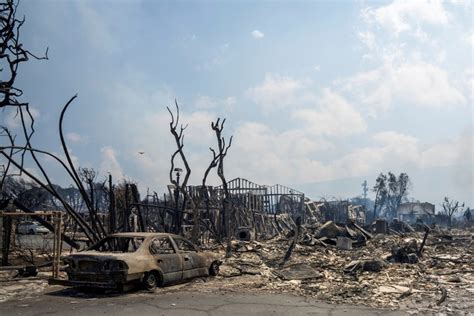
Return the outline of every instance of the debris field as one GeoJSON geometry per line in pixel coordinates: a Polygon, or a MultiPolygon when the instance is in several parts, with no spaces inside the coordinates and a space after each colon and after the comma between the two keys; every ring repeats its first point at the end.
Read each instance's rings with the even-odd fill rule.
{"type": "MultiPolygon", "coordinates": [[[[287,293],[319,299],[336,304],[340,303],[399,309],[404,309],[410,313],[427,312],[466,313],[474,307],[473,295],[474,289],[473,233],[468,231],[455,230],[449,231],[433,230],[429,232],[421,256],[416,255],[426,232],[414,232],[391,235],[375,234],[361,246],[347,250],[322,242],[316,238],[307,229],[299,237],[288,260],[282,266],[282,261],[294,238],[278,237],[264,241],[236,241],[232,243],[234,250],[231,257],[225,259],[220,271],[220,276],[214,279],[199,279],[182,288],[190,290],[210,291],[287,293]],[[412,257],[413,262],[409,262],[404,259],[412,257]]],[[[219,250],[223,256],[225,251],[219,250]]]]}

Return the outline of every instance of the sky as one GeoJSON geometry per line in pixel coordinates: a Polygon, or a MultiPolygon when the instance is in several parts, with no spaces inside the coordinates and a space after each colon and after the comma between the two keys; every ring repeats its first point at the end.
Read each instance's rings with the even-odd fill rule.
{"type": "MultiPolygon", "coordinates": [[[[199,184],[212,156],[209,147],[216,148],[216,139],[209,124],[218,117],[227,118],[223,134],[227,138],[233,135],[233,142],[225,162],[226,179],[242,177],[260,184],[282,184],[301,190],[311,198],[346,198],[361,195],[363,179],[372,187],[379,172],[407,172],[412,181],[410,198],[439,205],[445,196],[474,205],[473,171],[474,27],[474,6],[472,1],[176,1],[44,1],[22,0],[18,12],[27,17],[21,35],[25,47],[39,55],[49,46],[48,61],[30,61],[21,66],[17,86],[24,91],[23,100],[29,102],[34,109],[36,132],[33,140],[34,146],[62,155],[57,128],[61,108],[74,94],[79,94],[66,114],[65,126],[69,147],[77,166],[95,168],[104,179],[110,172],[116,181],[126,178],[137,182],[142,192],[148,190],[164,193],[169,180],[170,157],[176,148],[169,131],[169,115],[165,106],[173,106],[175,98],[180,105],[182,123],[187,125],[184,149],[192,170],[190,184],[199,184]]],[[[50,160],[41,158],[55,182],[65,185],[70,183],[64,172],[50,160]]],[[[0,121],[13,130],[18,129],[18,118],[3,110],[0,121]]],[[[214,172],[209,179],[210,184],[220,184],[214,172]]]]}

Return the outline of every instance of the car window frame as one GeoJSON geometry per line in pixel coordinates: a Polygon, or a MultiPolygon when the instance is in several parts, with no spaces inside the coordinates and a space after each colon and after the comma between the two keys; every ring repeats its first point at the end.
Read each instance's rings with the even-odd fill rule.
{"type": "Polygon", "coordinates": [[[197,247],[191,242],[184,238],[174,238],[174,240],[177,250],[181,253],[187,253],[191,252],[194,253],[198,253],[199,251],[197,247]],[[193,249],[192,251],[181,250],[178,245],[178,241],[179,241],[181,240],[186,243],[190,245],[193,249]]]}
{"type": "MultiPolygon", "coordinates": [[[[85,249],[85,251],[95,251],[107,253],[109,252],[114,253],[127,253],[131,254],[132,253],[136,253],[140,251],[144,245],[146,241],[146,237],[136,236],[115,236],[111,235],[103,238],[96,243],[85,249]],[[109,250],[107,251],[95,249],[94,248],[99,247],[99,244],[104,243],[107,238],[122,238],[133,239],[138,238],[142,239],[142,240],[140,244],[136,249],[135,251],[128,251],[124,252],[120,251],[121,252],[115,251],[111,251],[109,250]]],[[[128,243],[127,249],[131,246],[131,245],[132,244],[128,243]]]]}
{"type": "Polygon", "coordinates": [[[169,236],[163,236],[165,237],[159,236],[154,236],[150,241],[148,248],[149,253],[154,256],[165,255],[175,255],[178,253],[178,249],[176,245],[174,243],[169,236]],[[168,241],[172,248],[174,252],[170,253],[153,253],[151,250],[154,240],[156,240],[157,239],[165,239],[168,241]]]}

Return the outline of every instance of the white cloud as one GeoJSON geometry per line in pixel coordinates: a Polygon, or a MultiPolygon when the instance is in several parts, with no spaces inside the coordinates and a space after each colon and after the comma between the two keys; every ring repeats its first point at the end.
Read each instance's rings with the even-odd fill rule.
{"type": "Polygon", "coordinates": [[[364,19],[370,23],[375,23],[388,30],[397,36],[402,32],[413,30],[414,26],[418,26],[423,23],[434,25],[446,25],[449,21],[449,15],[443,6],[443,2],[439,0],[428,1],[428,0],[409,1],[403,0],[396,0],[388,5],[379,7],[375,9],[371,8],[366,8],[362,13],[364,19]]]}
{"type": "Polygon", "coordinates": [[[225,43],[216,48],[216,49],[212,57],[211,58],[196,66],[195,69],[199,71],[208,71],[213,70],[213,69],[226,63],[229,58],[229,53],[228,55],[230,45],[229,43],[225,43]]]}
{"type": "MultiPolygon", "coordinates": [[[[135,174],[133,176],[138,182],[141,188],[145,189],[148,187],[163,190],[164,186],[169,183],[170,157],[177,147],[174,139],[170,132],[170,114],[165,110],[161,110],[135,121],[129,122],[130,126],[140,126],[127,131],[127,137],[135,141],[122,144],[121,151],[126,154],[133,166],[135,174]],[[142,150],[145,154],[139,154],[142,150]]],[[[189,112],[183,103],[180,108],[180,125],[187,126],[184,132],[184,151],[192,170],[190,184],[200,183],[204,171],[211,158],[209,147],[214,147],[216,140],[215,135],[211,128],[211,122],[218,118],[215,114],[205,111],[189,112]]],[[[185,169],[178,155],[175,166],[185,169]]],[[[224,133],[226,137],[231,134],[226,126],[224,133]]]]}
{"type": "Polygon", "coordinates": [[[209,143],[211,143],[213,139],[213,132],[211,129],[211,122],[215,120],[216,116],[208,112],[197,111],[190,114],[184,113],[183,118],[183,123],[189,124],[186,130],[186,138],[189,143],[187,144],[197,145],[197,146],[201,145],[207,148],[209,143]]]}
{"type": "Polygon", "coordinates": [[[307,81],[297,80],[290,77],[283,76],[276,74],[266,74],[264,81],[255,87],[251,88],[246,91],[246,95],[251,98],[254,102],[265,110],[270,110],[279,109],[290,106],[295,106],[299,105],[303,102],[307,102],[313,98],[312,94],[305,90],[308,83],[307,81]]]}
{"type": "Polygon", "coordinates": [[[293,118],[298,119],[307,123],[307,130],[316,135],[346,136],[357,133],[363,132],[367,129],[367,125],[362,117],[347,100],[326,88],[323,93],[322,97],[317,101],[318,109],[302,109],[298,110],[293,113],[293,118]]]}
{"type": "Polygon", "coordinates": [[[472,131],[472,127],[467,129],[461,136],[455,139],[442,141],[431,145],[424,149],[421,156],[420,164],[423,168],[427,168],[435,166],[449,166],[453,165],[460,166],[470,166],[470,171],[464,173],[464,177],[472,175],[474,164],[473,156],[474,144],[474,140],[472,131]]]}
{"type": "MultiPolygon", "coordinates": [[[[51,167],[59,168],[60,172],[65,174],[66,176],[66,172],[56,159],[48,155],[41,155],[41,159],[46,162],[50,164],[51,167]]],[[[80,162],[79,157],[74,154],[72,149],[68,148],[69,157],[70,157],[73,164],[76,169],[83,166],[80,162]]],[[[58,153],[59,152],[54,152],[54,151],[50,153],[52,154],[58,158],[68,166],[69,166],[66,156],[63,152],[58,153]]],[[[69,182],[70,181],[69,177],[67,177],[69,182]]]]}
{"type": "Polygon", "coordinates": [[[417,105],[423,106],[434,107],[464,104],[466,99],[458,89],[451,85],[447,72],[436,66],[426,63],[420,62],[418,63],[404,64],[397,68],[393,74],[394,84],[397,84],[395,91],[399,97],[413,102],[417,105]]]}
{"type": "Polygon", "coordinates": [[[198,96],[195,101],[195,107],[199,109],[211,109],[216,107],[217,106],[217,102],[216,100],[211,98],[212,97],[204,96],[198,96]]]}
{"type": "Polygon", "coordinates": [[[374,50],[376,46],[375,37],[376,36],[372,33],[374,32],[366,31],[364,32],[360,32],[359,31],[358,36],[362,43],[366,45],[369,50],[374,50]]]}
{"type": "Polygon", "coordinates": [[[116,39],[114,37],[108,22],[109,18],[105,16],[103,12],[100,12],[95,6],[88,4],[84,2],[77,2],[77,8],[78,12],[81,18],[81,25],[84,30],[84,34],[87,34],[87,39],[97,50],[106,51],[110,51],[114,49],[117,45],[116,39]]]}
{"type": "Polygon", "coordinates": [[[81,135],[77,133],[71,132],[70,132],[66,134],[66,139],[74,143],[83,143],[81,144],[87,143],[87,139],[81,135]]]}
{"type": "Polygon", "coordinates": [[[461,6],[467,8],[465,9],[472,7],[474,4],[472,1],[473,0],[451,0],[450,2],[454,5],[456,5],[461,6]]]}
{"type": "Polygon", "coordinates": [[[235,140],[226,164],[226,174],[230,177],[244,177],[263,184],[280,183],[293,184],[326,181],[376,174],[382,171],[406,172],[412,170],[421,170],[426,168],[450,166],[459,166],[458,180],[472,189],[472,181],[467,181],[473,170],[466,172],[472,164],[473,137],[467,133],[462,137],[446,142],[439,141],[433,144],[425,144],[419,139],[410,135],[394,131],[385,131],[374,134],[368,139],[369,145],[362,147],[356,147],[341,154],[333,159],[326,161],[320,158],[319,154],[329,152],[334,153],[337,145],[327,142],[324,138],[312,137],[303,129],[283,132],[278,132],[263,124],[254,122],[245,122],[236,129],[235,140]]]}
{"type": "Polygon", "coordinates": [[[472,49],[474,49],[474,33],[472,31],[467,34],[466,33],[465,39],[464,39],[467,44],[471,45],[472,49]]]}
{"type": "MultiPolygon", "coordinates": [[[[13,131],[21,127],[21,117],[19,112],[18,112],[16,107],[6,107],[8,108],[0,109],[0,113],[2,113],[3,119],[1,122],[4,126],[13,131]]],[[[30,106],[29,109],[30,113],[34,120],[40,119],[40,112],[37,108],[30,106]]],[[[25,110],[23,113],[26,127],[29,128],[31,120],[29,116],[25,110]]]]}
{"type": "Polygon", "coordinates": [[[264,37],[264,33],[258,30],[255,30],[251,32],[251,34],[254,38],[259,39],[263,38],[264,37]]]}
{"type": "Polygon", "coordinates": [[[244,177],[260,183],[270,184],[279,182],[292,183],[297,179],[306,178],[305,173],[312,173],[308,169],[308,165],[303,162],[319,152],[333,148],[333,145],[323,139],[315,137],[309,137],[307,133],[303,130],[293,130],[282,132],[278,132],[263,124],[255,122],[244,122],[237,129],[234,134],[234,143],[229,154],[226,172],[232,177],[244,177]]]}
{"type": "Polygon", "coordinates": [[[15,129],[19,127],[21,122],[20,120],[20,116],[18,112],[12,108],[10,109],[1,109],[8,112],[4,115],[3,122],[4,126],[11,130],[15,129]]]}
{"type": "Polygon", "coordinates": [[[374,114],[379,110],[385,110],[391,108],[394,104],[401,103],[422,107],[446,107],[466,104],[466,98],[459,89],[451,84],[446,71],[434,65],[420,61],[403,63],[397,64],[388,60],[380,67],[364,72],[359,73],[351,78],[342,81],[345,90],[351,92],[359,102],[369,107],[369,111],[374,114]]]}
{"type": "Polygon", "coordinates": [[[105,83],[101,88],[105,95],[110,105],[115,105],[120,104],[119,108],[115,106],[111,114],[120,116],[121,119],[127,119],[131,116],[134,115],[137,108],[146,109],[158,106],[164,109],[166,105],[174,105],[175,99],[177,93],[167,85],[154,85],[150,83],[150,79],[142,73],[133,72],[130,68],[126,70],[129,75],[129,82],[115,81],[116,82],[105,83]]]}
{"type": "MultiPolygon", "coordinates": [[[[205,111],[185,112],[181,109],[180,114],[180,121],[178,127],[178,132],[181,125],[186,127],[184,132],[185,138],[184,142],[186,147],[193,146],[203,146],[206,150],[213,139],[213,132],[211,128],[211,122],[217,118],[214,114],[205,111]]],[[[140,144],[143,143],[143,148],[147,151],[154,150],[148,145],[154,139],[160,139],[160,144],[156,144],[156,148],[163,148],[166,146],[170,149],[167,151],[171,154],[176,148],[174,141],[169,129],[170,117],[169,113],[165,111],[161,111],[141,121],[142,127],[137,133],[137,137],[141,138],[140,144]]],[[[174,108],[169,108],[174,112],[174,108]]]]}
{"type": "Polygon", "coordinates": [[[472,188],[472,179],[470,182],[466,180],[472,176],[472,152],[473,144],[472,132],[462,134],[460,137],[447,141],[439,141],[433,144],[424,144],[418,139],[412,136],[393,131],[385,131],[373,135],[373,145],[356,149],[332,163],[327,167],[333,170],[332,176],[339,177],[361,176],[365,174],[378,172],[381,170],[398,170],[402,171],[422,169],[436,167],[458,166],[459,171],[459,180],[472,188]],[[345,176],[337,172],[337,170],[345,170],[345,176]]]}
{"type": "Polygon", "coordinates": [[[463,75],[464,79],[464,84],[463,84],[465,92],[470,100],[471,104],[474,100],[474,69],[468,69],[470,70],[466,70],[463,75]]]}
{"type": "Polygon", "coordinates": [[[106,146],[101,149],[101,154],[100,173],[104,175],[110,173],[116,181],[118,181],[124,178],[124,174],[121,166],[117,158],[117,153],[111,146],[106,146]]]}
{"type": "Polygon", "coordinates": [[[390,131],[378,133],[372,136],[373,146],[360,147],[353,150],[340,158],[333,161],[327,166],[331,171],[329,180],[341,178],[360,176],[367,174],[380,172],[382,170],[395,170],[397,169],[404,170],[416,163],[419,158],[418,141],[416,138],[396,132],[390,131]]]}
{"type": "Polygon", "coordinates": [[[235,97],[233,97],[233,96],[221,99],[216,98],[212,98],[208,96],[204,96],[200,95],[195,99],[194,104],[197,109],[202,110],[207,110],[219,108],[223,108],[227,110],[231,110],[235,105],[237,101],[235,97]]]}

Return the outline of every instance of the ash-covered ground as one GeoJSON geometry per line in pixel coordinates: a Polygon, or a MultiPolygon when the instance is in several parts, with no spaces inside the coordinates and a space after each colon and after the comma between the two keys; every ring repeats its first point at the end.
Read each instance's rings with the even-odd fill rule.
{"type": "MultiPolygon", "coordinates": [[[[473,232],[466,230],[430,230],[421,255],[415,255],[422,243],[425,232],[417,232],[386,235],[377,233],[357,247],[349,250],[343,250],[329,243],[312,240],[310,231],[306,230],[298,238],[281,236],[265,241],[233,241],[231,257],[226,258],[223,245],[208,246],[208,251],[214,251],[220,254],[223,259],[219,276],[193,279],[189,282],[157,289],[158,293],[172,293],[178,291],[216,293],[250,293],[263,294],[272,293],[302,296],[336,304],[362,305],[377,308],[386,308],[403,310],[410,314],[425,313],[458,314],[474,314],[474,289],[473,232]],[[289,247],[295,241],[294,247],[288,260],[282,264],[289,247]],[[417,257],[411,262],[401,262],[394,254],[410,258],[417,257]]],[[[1,273],[0,288],[0,302],[12,299],[20,299],[36,296],[48,289],[47,280],[49,272],[40,272],[38,276],[31,278],[15,277],[15,271],[1,273]]]]}

